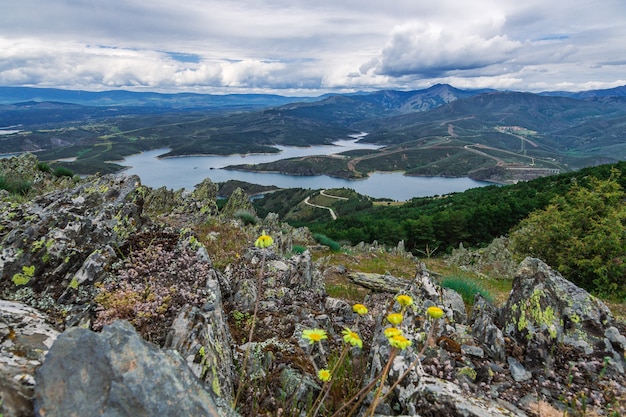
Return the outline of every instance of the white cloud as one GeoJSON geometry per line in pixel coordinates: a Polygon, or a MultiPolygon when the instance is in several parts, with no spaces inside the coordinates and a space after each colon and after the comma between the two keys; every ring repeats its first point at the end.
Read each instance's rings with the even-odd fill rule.
{"type": "Polygon", "coordinates": [[[527,0],[494,0],[418,2],[405,0],[383,3],[377,0],[244,0],[227,2],[215,0],[158,1],[112,0],[97,2],[89,0],[56,0],[52,2],[22,0],[5,4],[0,19],[0,84],[55,86],[67,88],[106,89],[112,88],[165,90],[285,92],[300,91],[316,94],[328,91],[387,88],[408,89],[426,87],[436,82],[449,82],[460,87],[516,88],[529,90],[550,89],[550,85],[581,89],[587,86],[614,86],[626,72],[626,28],[623,24],[626,3],[621,0],[602,0],[596,3],[580,0],[527,0]]]}

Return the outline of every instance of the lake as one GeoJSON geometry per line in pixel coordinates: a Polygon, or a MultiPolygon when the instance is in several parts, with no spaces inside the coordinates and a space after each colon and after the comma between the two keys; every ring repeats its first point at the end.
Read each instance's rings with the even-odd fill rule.
{"type": "Polygon", "coordinates": [[[224,182],[228,180],[236,180],[263,185],[272,185],[282,188],[298,188],[311,189],[350,188],[361,194],[377,198],[387,198],[398,201],[405,201],[411,198],[446,194],[461,191],[490,184],[466,178],[416,177],[404,176],[401,172],[385,173],[372,173],[368,179],[349,180],[324,176],[298,176],[275,173],[267,173],[225,170],[226,166],[240,164],[255,164],[274,161],[287,158],[317,155],[329,155],[356,149],[376,149],[381,146],[356,143],[357,139],[337,141],[332,145],[303,148],[295,147],[275,146],[282,152],[275,154],[236,155],[222,156],[195,156],[158,159],[170,149],[160,149],[148,151],[127,157],[121,164],[130,167],[123,173],[139,175],[143,184],[155,188],[164,186],[173,189],[184,188],[190,190],[207,177],[214,182],[224,182]]]}

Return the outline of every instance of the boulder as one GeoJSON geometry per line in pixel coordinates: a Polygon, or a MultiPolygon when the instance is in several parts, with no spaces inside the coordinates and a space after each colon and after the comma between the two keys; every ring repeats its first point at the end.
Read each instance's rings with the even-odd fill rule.
{"type": "Polygon", "coordinates": [[[253,215],[257,215],[253,207],[249,197],[240,187],[236,188],[228,199],[226,204],[223,208],[221,212],[224,217],[230,218],[234,217],[235,213],[239,211],[245,211],[250,213],[253,215]]]}
{"type": "Polygon", "coordinates": [[[2,400],[0,414],[6,417],[29,417],[33,415],[33,408],[32,401],[34,393],[35,377],[35,370],[40,366],[58,334],[56,330],[46,323],[46,316],[32,308],[21,303],[4,300],[0,300],[0,361],[0,396],[2,400]]]}
{"type": "Polygon", "coordinates": [[[511,294],[502,312],[502,327],[505,335],[515,340],[525,351],[524,365],[530,370],[541,370],[554,362],[553,351],[556,347],[570,347],[584,354],[600,358],[609,357],[611,361],[611,368],[623,374],[626,364],[623,340],[615,332],[614,320],[609,309],[603,302],[564,278],[539,259],[527,258],[520,265],[515,277],[511,294]]]}
{"type": "Polygon", "coordinates": [[[103,329],[102,334],[81,328],[72,328],[59,335],[49,352],[44,364],[37,370],[34,407],[36,416],[46,417],[95,416],[123,417],[191,415],[216,417],[220,415],[214,400],[177,352],[169,350],[162,350],[142,340],[130,324],[123,321],[117,321],[103,329]]]}
{"type": "Polygon", "coordinates": [[[168,334],[164,347],[178,351],[182,356],[195,375],[211,388],[215,396],[220,397],[230,404],[234,398],[233,384],[236,378],[232,355],[230,348],[233,343],[228,327],[222,303],[219,285],[217,279],[209,279],[207,285],[209,292],[208,301],[201,309],[188,305],[183,308],[174,321],[168,334]]]}

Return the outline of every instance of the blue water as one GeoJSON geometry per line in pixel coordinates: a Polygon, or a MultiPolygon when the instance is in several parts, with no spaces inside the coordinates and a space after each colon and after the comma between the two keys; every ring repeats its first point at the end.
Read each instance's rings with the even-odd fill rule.
{"type": "Polygon", "coordinates": [[[224,182],[231,179],[263,185],[272,185],[283,188],[321,189],[326,188],[350,188],[361,194],[377,198],[388,198],[398,201],[405,201],[414,197],[441,195],[453,192],[461,192],[471,188],[483,186],[489,184],[466,178],[419,177],[404,176],[401,172],[387,173],[372,173],[368,179],[352,180],[333,178],[325,175],[319,176],[297,176],[274,173],[266,173],[224,170],[225,166],[241,164],[255,164],[293,157],[316,155],[329,155],[356,149],[375,149],[380,146],[368,144],[358,144],[355,139],[335,142],[334,146],[316,146],[305,148],[276,146],[282,151],[278,154],[264,154],[243,156],[239,155],[221,156],[195,156],[159,159],[158,156],[165,154],[170,149],[161,149],[149,151],[127,157],[121,164],[130,167],[123,173],[139,175],[143,184],[155,188],[164,186],[173,189],[184,188],[190,190],[208,176],[213,182],[224,182]]]}

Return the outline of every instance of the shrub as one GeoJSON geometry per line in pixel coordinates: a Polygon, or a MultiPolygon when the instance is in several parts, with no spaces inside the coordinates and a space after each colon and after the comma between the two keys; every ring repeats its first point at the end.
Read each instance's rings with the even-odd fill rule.
{"type": "Polygon", "coordinates": [[[292,252],[295,254],[300,254],[304,253],[307,249],[305,246],[301,245],[292,245],[292,252]]]}
{"type": "Polygon", "coordinates": [[[47,173],[48,173],[52,172],[52,168],[45,162],[38,162],[37,165],[37,169],[42,172],[47,173]]]}
{"type": "Polygon", "coordinates": [[[623,258],[626,251],[626,205],[624,201],[626,194],[617,180],[621,173],[614,169],[609,180],[600,180],[594,177],[588,178],[589,187],[574,183],[567,195],[555,197],[549,206],[542,210],[531,213],[510,235],[510,240],[513,250],[519,255],[541,258],[549,265],[560,272],[563,276],[578,285],[599,295],[613,297],[619,299],[626,299],[626,290],[622,282],[626,274],[626,263],[623,258]]]}
{"type": "Polygon", "coordinates": [[[53,175],[56,177],[72,177],[74,176],[74,172],[70,169],[66,167],[60,166],[54,169],[53,175]]]}
{"type": "Polygon", "coordinates": [[[341,249],[341,245],[337,242],[333,240],[322,234],[317,233],[317,234],[312,235],[316,241],[322,245],[329,247],[333,252],[339,252],[341,249]]]}
{"type": "Polygon", "coordinates": [[[459,276],[450,276],[443,279],[440,284],[442,287],[454,290],[461,295],[465,304],[471,306],[473,305],[475,296],[476,294],[480,294],[484,298],[490,302],[493,302],[493,297],[490,292],[471,279],[459,276]]]}
{"type": "Polygon", "coordinates": [[[242,221],[244,225],[256,225],[258,221],[257,217],[252,213],[246,210],[238,210],[234,212],[234,217],[242,221]]]}
{"type": "Polygon", "coordinates": [[[8,178],[4,175],[0,175],[0,189],[6,190],[11,194],[19,194],[23,195],[27,194],[30,190],[32,186],[30,182],[24,179],[18,178],[8,178]]]}

